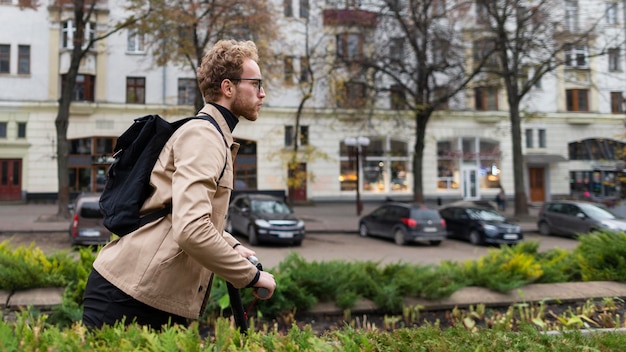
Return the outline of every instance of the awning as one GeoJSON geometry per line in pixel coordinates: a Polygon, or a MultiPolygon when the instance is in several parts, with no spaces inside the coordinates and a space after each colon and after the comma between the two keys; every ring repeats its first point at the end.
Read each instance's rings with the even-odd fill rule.
{"type": "Polygon", "coordinates": [[[567,161],[567,159],[561,155],[557,154],[527,154],[523,156],[526,163],[541,164],[547,164],[551,163],[567,161]]]}

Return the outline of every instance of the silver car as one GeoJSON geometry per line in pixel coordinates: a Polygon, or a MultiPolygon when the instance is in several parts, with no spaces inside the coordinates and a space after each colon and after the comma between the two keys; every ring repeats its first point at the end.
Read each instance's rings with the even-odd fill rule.
{"type": "Polygon", "coordinates": [[[540,233],[545,236],[553,234],[571,236],[575,236],[603,230],[616,231],[626,231],[626,219],[620,217],[601,205],[593,203],[580,201],[563,201],[545,202],[539,213],[537,225],[540,233]]]}

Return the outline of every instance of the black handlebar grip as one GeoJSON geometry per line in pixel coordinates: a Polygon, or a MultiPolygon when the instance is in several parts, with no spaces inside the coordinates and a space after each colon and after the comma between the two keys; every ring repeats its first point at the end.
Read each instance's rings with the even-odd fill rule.
{"type": "MultiPolygon", "coordinates": [[[[267,288],[261,287],[259,288],[255,288],[255,291],[260,298],[265,298],[269,296],[269,291],[267,288]]],[[[263,270],[263,268],[261,264],[258,259],[255,256],[251,256],[247,258],[250,262],[258,268],[258,270],[263,270]]]]}

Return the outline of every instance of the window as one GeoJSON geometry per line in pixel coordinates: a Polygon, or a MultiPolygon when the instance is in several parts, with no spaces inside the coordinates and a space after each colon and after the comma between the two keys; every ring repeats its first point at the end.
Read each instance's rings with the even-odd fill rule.
{"type": "Polygon", "coordinates": [[[30,46],[28,45],[19,45],[18,48],[18,74],[30,74],[30,46]]]}
{"type": "Polygon", "coordinates": [[[398,61],[402,62],[404,58],[404,38],[400,37],[395,37],[397,38],[391,38],[390,42],[389,43],[389,56],[392,60],[393,61],[398,61]]]}
{"type": "Polygon", "coordinates": [[[407,108],[406,98],[405,93],[401,86],[397,85],[392,85],[390,88],[390,108],[393,110],[403,110],[407,108]]]}
{"type": "Polygon", "coordinates": [[[526,144],[526,148],[532,148],[534,147],[533,136],[533,129],[527,129],[525,130],[526,144]]]}
{"type": "Polygon", "coordinates": [[[301,57],[300,58],[300,82],[308,82],[310,78],[310,74],[309,69],[310,71],[309,61],[308,57],[304,56],[303,56],[301,57]]]}
{"type": "Polygon", "coordinates": [[[473,54],[474,66],[479,65],[484,62],[485,67],[497,67],[498,65],[497,57],[493,54],[495,50],[495,44],[494,40],[488,39],[481,39],[473,42],[473,54]]]}
{"type": "Polygon", "coordinates": [[[7,138],[7,122],[0,122],[0,138],[7,138]]]}
{"type": "Polygon", "coordinates": [[[577,0],[565,0],[565,26],[568,31],[573,32],[578,32],[578,5],[577,0]]]}
{"type": "Polygon", "coordinates": [[[289,85],[293,84],[294,76],[294,64],[293,66],[294,57],[292,56],[287,56],[283,58],[284,76],[284,82],[289,85]]]}
{"type": "Polygon", "coordinates": [[[354,82],[346,82],[343,91],[340,95],[338,101],[338,106],[341,108],[360,108],[364,107],[365,103],[366,93],[366,86],[364,83],[354,82]]]}
{"type": "Polygon", "coordinates": [[[475,99],[475,109],[483,111],[492,110],[498,110],[498,99],[497,97],[498,93],[498,89],[495,87],[480,87],[474,89],[475,99]]]}
{"type": "Polygon", "coordinates": [[[605,17],[606,19],[607,24],[613,25],[618,23],[617,10],[617,3],[613,2],[609,3],[606,3],[605,17]]]}
{"type": "Polygon", "coordinates": [[[432,11],[432,15],[435,16],[441,16],[445,14],[446,8],[446,1],[444,0],[433,0],[431,4],[432,11]]]}
{"type": "MultiPolygon", "coordinates": [[[[76,77],[76,82],[72,94],[72,101],[94,101],[95,93],[94,95],[95,81],[95,76],[89,75],[78,74],[76,77]]],[[[67,77],[65,73],[62,77],[62,86],[65,86],[67,77]]]]}
{"type": "Polygon", "coordinates": [[[489,16],[488,12],[487,3],[488,0],[477,0],[476,3],[476,23],[480,24],[484,24],[488,22],[489,20],[489,16]]]}
{"type": "Polygon", "coordinates": [[[624,100],[622,92],[611,92],[611,112],[615,114],[623,113],[624,111],[623,107],[624,103],[624,100]]]}
{"type": "Polygon", "coordinates": [[[191,78],[178,78],[178,105],[194,105],[196,96],[196,80],[191,78]]]}
{"type": "Polygon", "coordinates": [[[145,35],[140,33],[135,29],[129,29],[127,33],[127,53],[145,53],[145,35]]]}
{"type": "Polygon", "coordinates": [[[145,104],[145,77],[127,77],[126,82],[126,102],[128,103],[141,104],[145,104]]]}
{"type": "Polygon", "coordinates": [[[588,98],[588,89],[571,89],[566,91],[566,105],[567,111],[574,111],[572,112],[581,111],[579,112],[585,111],[589,111],[588,98]]]}
{"type": "Polygon", "coordinates": [[[582,45],[566,45],[565,48],[565,63],[566,67],[575,68],[588,68],[587,56],[588,58],[588,50],[586,46],[582,45]]]}
{"type": "Polygon", "coordinates": [[[283,3],[283,12],[285,17],[293,17],[293,12],[292,1],[294,0],[284,0],[283,3]]]}
{"type": "Polygon", "coordinates": [[[341,191],[353,191],[357,188],[356,163],[360,163],[358,180],[360,189],[366,192],[404,192],[409,191],[409,180],[407,171],[409,163],[408,143],[391,137],[376,137],[368,137],[370,145],[359,147],[360,160],[356,159],[357,146],[349,146],[345,144],[345,140],[340,142],[340,171],[339,182],[341,191]]]}
{"type": "Polygon", "coordinates": [[[609,71],[619,71],[621,70],[620,63],[620,49],[618,48],[609,48],[608,51],[609,71]]]}
{"type": "MultiPolygon", "coordinates": [[[[285,147],[293,146],[294,137],[294,133],[295,129],[293,125],[285,125],[285,132],[284,139],[285,147]]],[[[299,146],[308,145],[309,143],[309,126],[302,125],[300,126],[299,141],[300,141],[299,146]]]]}
{"type": "Polygon", "coordinates": [[[17,137],[18,139],[22,139],[26,138],[26,126],[27,126],[26,122],[18,122],[17,125],[18,129],[17,130],[17,137]]]}
{"type": "Polygon", "coordinates": [[[544,129],[538,129],[538,147],[541,148],[546,148],[547,146],[546,134],[546,130],[544,129]]]}
{"type": "Polygon", "coordinates": [[[345,61],[353,61],[361,59],[362,55],[362,36],[359,34],[341,34],[337,36],[337,57],[345,61]]]}
{"type": "Polygon", "coordinates": [[[308,19],[309,17],[309,9],[310,11],[309,4],[309,0],[300,0],[300,18],[308,19]]]}
{"type": "MultiPolygon", "coordinates": [[[[62,38],[62,47],[66,49],[72,49],[75,40],[74,35],[76,31],[76,27],[72,20],[69,20],[63,23],[62,38]]],[[[95,22],[89,22],[85,24],[85,35],[84,39],[83,48],[85,48],[89,42],[95,39],[95,28],[96,26],[95,22]]]]}
{"type": "Polygon", "coordinates": [[[500,160],[501,155],[498,142],[484,138],[468,137],[461,137],[448,140],[437,141],[437,188],[442,190],[449,189],[459,189],[463,183],[463,175],[462,168],[469,167],[474,167],[479,169],[478,176],[478,184],[481,189],[495,189],[499,188],[501,175],[500,160]]]}
{"type": "Polygon", "coordinates": [[[10,45],[3,44],[1,45],[0,46],[0,73],[10,73],[10,45]]]}

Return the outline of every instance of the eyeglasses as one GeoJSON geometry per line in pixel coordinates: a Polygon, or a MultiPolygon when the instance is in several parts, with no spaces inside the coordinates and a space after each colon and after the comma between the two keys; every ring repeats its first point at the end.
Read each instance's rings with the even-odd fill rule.
{"type": "Polygon", "coordinates": [[[252,78],[232,78],[228,80],[235,81],[252,81],[257,82],[255,86],[256,86],[258,93],[260,93],[263,88],[262,85],[262,79],[252,78]]]}

